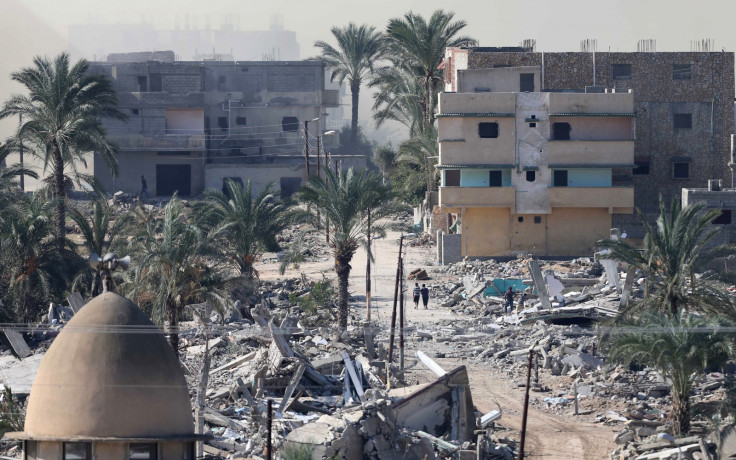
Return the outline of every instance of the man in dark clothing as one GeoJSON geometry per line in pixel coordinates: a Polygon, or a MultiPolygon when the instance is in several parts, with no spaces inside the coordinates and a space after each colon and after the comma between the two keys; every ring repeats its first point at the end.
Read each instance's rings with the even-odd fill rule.
{"type": "Polygon", "coordinates": [[[419,302],[421,293],[421,288],[420,288],[418,283],[415,283],[415,287],[413,289],[413,300],[415,305],[415,309],[419,308],[418,307],[419,302]]]}
{"type": "Polygon", "coordinates": [[[141,177],[141,191],[139,195],[140,198],[143,198],[145,194],[145,198],[150,198],[149,191],[148,193],[147,183],[144,176],[142,174],[141,177]]]}
{"type": "Polygon", "coordinates": [[[424,283],[423,285],[422,283],[422,287],[420,291],[424,308],[427,309],[428,302],[429,298],[429,290],[424,283]]]}
{"type": "Polygon", "coordinates": [[[513,311],[513,307],[514,293],[511,286],[509,286],[508,290],[505,294],[505,298],[504,313],[507,313],[507,309],[508,307],[508,312],[512,312],[513,311]]]}

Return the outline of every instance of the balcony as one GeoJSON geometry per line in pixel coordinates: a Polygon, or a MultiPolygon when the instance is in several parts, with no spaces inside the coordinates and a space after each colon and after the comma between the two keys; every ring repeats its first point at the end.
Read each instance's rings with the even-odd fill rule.
{"type": "Polygon", "coordinates": [[[203,134],[175,134],[149,135],[136,134],[116,135],[112,134],[107,137],[118,146],[121,151],[145,151],[168,150],[197,151],[204,151],[205,147],[205,135],[203,134]]]}
{"type": "Polygon", "coordinates": [[[339,107],[339,90],[322,90],[322,105],[328,107],[339,107]]]}
{"type": "Polygon", "coordinates": [[[634,191],[633,187],[550,187],[548,190],[548,199],[550,208],[559,207],[584,208],[602,208],[617,209],[613,212],[624,213],[629,213],[633,212],[634,200],[634,191]]]}
{"type": "Polygon", "coordinates": [[[439,202],[442,207],[495,207],[514,208],[516,187],[439,187],[439,202]]]}
{"type": "Polygon", "coordinates": [[[549,93],[549,110],[550,114],[559,113],[590,114],[632,114],[634,111],[634,97],[633,93],[625,92],[627,93],[549,93]]]}
{"type": "Polygon", "coordinates": [[[632,164],[634,161],[634,140],[614,141],[600,141],[570,140],[568,141],[552,141],[548,142],[549,163],[553,164],[566,163],[574,163],[597,164],[605,165],[610,164],[632,164]]]}

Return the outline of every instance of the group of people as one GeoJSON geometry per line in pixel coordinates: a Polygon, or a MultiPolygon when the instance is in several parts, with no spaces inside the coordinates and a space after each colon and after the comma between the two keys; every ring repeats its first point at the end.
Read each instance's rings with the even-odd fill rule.
{"type": "Polygon", "coordinates": [[[415,287],[413,289],[413,300],[415,305],[414,309],[418,309],[419,301],[421,297],[424,308],[426,309],[428,308],[429,294],[429,290],[424,283],[421,288],[420,288],[418,283],[415,283],[415,287]]]}
{"type": "MultiPolygon", "coordinates": [[[[421,287],[416,282],[413,291],[413,300],[415,305],[414,309],[418,309],[420,298],[421,298],[424,308],[428,309],[429,294],[429,290],[424,283],[421,287]]],[[[514,306],[514,301],[516,294],[510,285],[504,295],[504,313],[509,313],[513,312],[514,306]]],[[[518,303],[523,308],[526,298],[526,293],[522,293],[518,303]]]]}
{"type": "MultiPolygon", "coordinates": [[[[505,299],[504,308],[504,313],[509,313],[513,312],[514,306],[514,299],[516,294],[511,286],[509,286],[508,289],[504,295],[504,301],[505,299]]],[[[526,298],[526,294],[527,293],[523,292],[519,300],[519,305],[523,308],[526,298]]]]}

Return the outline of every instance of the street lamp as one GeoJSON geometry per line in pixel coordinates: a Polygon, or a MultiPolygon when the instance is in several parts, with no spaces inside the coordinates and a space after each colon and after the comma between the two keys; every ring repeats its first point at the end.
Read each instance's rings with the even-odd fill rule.
{"type": "Polygon", "coordinates": [[[313,119],[304,121],[304,139],[305,143],[304,148],[305,161],[306,173],[306,179],[305,183],[309,181],[309,142],[308,135],[309,137],[308,128],[308,122],[314,122],[322,120],[318,117],[313,119]]]}
{"type": "MultiPolygon", "coordinates": [[[[317,176],[320,177],[321,150],[322,148],[322,136],[332,136],[336,134],[335,130],[325,131],[322,135],[317,136],[317,176]]],[[[325,168],[329,167],[328,166],[326,160],[326,155],[325,158],[325,168]]]]}

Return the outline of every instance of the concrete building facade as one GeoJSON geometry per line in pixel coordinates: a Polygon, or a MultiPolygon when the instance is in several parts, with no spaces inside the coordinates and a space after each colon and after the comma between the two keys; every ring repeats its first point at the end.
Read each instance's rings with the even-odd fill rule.
{"type": "MultiPolygon", "coordinates": [[[[613,216],[633,213],[634,187],[616,184],[614,177],[622,171],[630,173],[634,166],[634,140],[636,124],[633,92],[571,93],[540,91],[541,66],[521,66],[459,72],[454,84],[457,92],[446,91],[439,95],[438,127],[441,179],[437,218],[452,221],[454,231],[461,236],[459,257],[511,256],[516,253],[531,253],[537,256],[572,256],[592,253],[595,242],[609,234],[613,216]]],[[[444,263],[452,262],[453,257],[448,254],[444,263]]]]}
{"type": "MultiPolygon", "coordinates": [[[[524,48],[477,48],[447,48],[445,61],[446,91],[468,92],[503,91],[510,85],[516,85],[519,91],[565,92],[590,92],[611,88],[619,93],[633,90],[633,109],[636,119],[633,141],[635,169],[615,170],[611,180],[614,185],[635,187],[635,205],[652,220],[657,214],[658,195],[662,194],[667,199],[680,196],[681,188],[703,187],[708,179],[730,179],[730,171],[727,166],[730,158],[729,140],[734,128],[734,52],[537,52],[524,48]],[[503,78],[503,68],[538,68],[535,76],[515,77],[510,73],[503,78]],[[483,69],[496,69],[498,77],[485,83],[476,81],[476,75],[483,75],[483,69]]],[[[614,214],[613,225],[624,229],[633,237],[643,237],[643,227],[638,222],[638,216],[630,214],[614,214]]],[[[607,129],[614,129],[610,119],[590,119],[585,123],[606,123],[607,129]]],[[[617,129],[625,129],[625,120],[621,119],[617,129]]]]}

